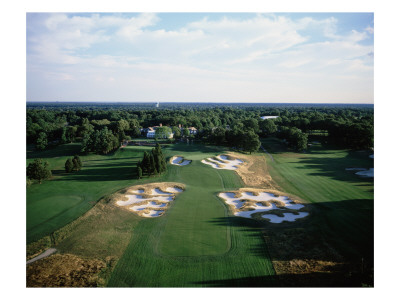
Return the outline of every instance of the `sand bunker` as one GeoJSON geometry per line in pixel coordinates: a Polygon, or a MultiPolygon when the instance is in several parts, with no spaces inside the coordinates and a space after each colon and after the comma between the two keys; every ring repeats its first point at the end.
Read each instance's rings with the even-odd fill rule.
{"type": "Polygon", "coordinates": [[[150,184],[144,185],[136,189],[132,188],[128,190],[128,193],[121,195],[122,200],[115,201],[116,205],[126,208],[131,211],[134,212],[140,216],[149,218],[152,217],[158,217],[162,215],[169,206],[177,194],[183,192],[184,188],[183,184],[167,183],[154,183],[150,184]]]}
{"type": "MultiPolygon", "coordinates": [[[[259,192],[256,194],[249,191],[237,191],[233,192],[223,192],[218,195],[221,198],[228,204],[233,207],[234,215],[239,217],[252,218],[255,213],[265,213],[276,209],[280,213],[286,210],[299,210],[305,207],[303,204],[297,203],[287,197],[282,195],[278,196],[267,192],[259,192]]],[[[285,212],[287,213],[282,213],[283,217],[272,214],[262,214],[261,217],[272,223],[281,223],[284,221],[292,222],[300,218],[304,218],[310,214],[307,212],[299,212],[295,214],[291,212],[285,212]]]]}
{"type": "Polygon", "coordinates": [[[204,160],[200,161],[204,164],[207,164],[217,169],[235,170],[237,169],[239,165],[243,164],[243,161],[239,159],[235,159],[231,160],[225,155],[219,155],[215,158],[208,158],[204,160]]]}
{"type": "Polygon", "coordinates": [[[170,187],[166,188],[166,191],[172,193],[179,193],[183,191],[182,189],[175,187],[170,187]]]}
{"type": "Polygon", "coordinates": [[[299,212],[298,215],[296,215],[292,213],[283,213],[284,217],[280,217],[276,215],[268,214],[261,216],[262,218],[269,219],[270,222],[273,223],[282,223],[283,221],[287,221],[292,222],[296,220],[296,219],[303,218],[309,215],[309,213],[305,212],[299,212]]]}
{"type": "Polygon", "coordinates": [[[143,201],[143,197],[140,195],[126,195],[125,197],[129,199],[127,200],[123,200],[117,201],[117,205],[122,206],[126,206],[131,205],[135,203],[139,203],[143,201]]]}
{"type": "Polygon", "coordinates": [[[370,168],[369,170],[361,171],[356,173],[356,175],[362,176],[365,177],[374,177],[374,168],[370,168]]]}
{"type": "Polygon", "coordinates": [[[346,168],[346,171],[360,171],[355,173],[355,174],[363,177],[374,177],[374,168],[370,168],[368,171],[366,168],[346,168]]]}
{"type": "Polygon", "coordinates": [[[133,190],[130,192],[137,194],[145,193],[144,192],[144,190],[142,189],[138,189],[140,190],[133,190]]]}
{"type": "Polygon", "coordinates": [[[187,165],[191,163],[191,160],[187,160],[180,156],[173,156],[170,161],[171,164],[174,165],[183,166],[187,165]]]}

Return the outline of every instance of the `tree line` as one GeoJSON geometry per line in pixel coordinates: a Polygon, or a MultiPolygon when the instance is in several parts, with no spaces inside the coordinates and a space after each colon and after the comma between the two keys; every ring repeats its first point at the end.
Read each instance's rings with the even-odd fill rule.
{"type": "Polygon", "coordinates": [[[191,126],[197,127],[200,137],[203,142],[221,144],[242,148],[249,143],[245,137],[255,137],[250,131],[261,137],[265,136],[276,135],[281,131],[283,135],[291,133],[285,128],[293,128],[290,140],[295,138],[304,139],[305,135],[311,136],[313,131],[322,130],[328,133],[328,141],[342,147],[353,149],[369,148],[373,143],[373,107],[360,105],[313,105],[241,104],[180,104],[176,103],[161,105],[161,109],[142,104],[111,105],[73,104],[41,106],[28,106],[27,113],[27,143],[36,144],[37,149],[42,150],[52,145],[78,141],[82,143],[82,151],[104,154],[114,150],[122,140],[141,136],[141,128],[145,128],[162,123],[166,128],[170,127],[175,136],[179,139],[180,130],[179,125],[184,128],[191,126]],[[270,115],[277,116],[279,118],[262,120],[261,117],[270,115]],[[296,129],[302,130],[302,137],[296,129]],[[99,139],[107,141],[101,143],[99,139]]]}

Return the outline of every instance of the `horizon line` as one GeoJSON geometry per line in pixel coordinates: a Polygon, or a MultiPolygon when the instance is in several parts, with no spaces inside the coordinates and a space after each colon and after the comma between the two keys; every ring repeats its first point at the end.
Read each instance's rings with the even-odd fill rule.
{"type": "Polygon", "coordinates": [[[244,104],[242,103],[255,104],[349,104],[372,105],[375,103],[363,102],[240,102],[236,101],[232,102],[220,101],[89,101],[91,100],[85,101],[57,101],[59,100],[51,101],[45,101],[47,100],[39,101],[34,100],[28,101],[27,99],[26,103],[107,103],[111,104],[132,103],[146,103],[150,104],[163,103],[216,103],[225,104],[223,103],[232,104],[237,103],[244,104]]]}

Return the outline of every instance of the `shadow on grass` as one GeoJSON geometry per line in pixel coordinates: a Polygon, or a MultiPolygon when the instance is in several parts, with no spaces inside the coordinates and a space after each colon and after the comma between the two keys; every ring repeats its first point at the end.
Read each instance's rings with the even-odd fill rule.
{"type": "MultiPolygon", "coordinates": [[[[258,221],[232,216],[210,221],[219,226],[229,225],[238,228],[248,238],[254,238],[262,232],[266,242],[261,238],[263,245],[258,241],[253,241],[247,255],[262,255],[278,263],[281,269],[279,279],[280,286],[306,286],[310,287],[335,286],[339,287],[373,285],[374,247],[374,225],[373,200],[361,199],[311,204],[306,204],[306,209],[311,212],[308,217],[292,222],[284,222],[280,224],[274,224],[267,221],[258,221]]],[[[229,280],[212,282],[207,281],[201,283],[212,286],[256,286],[260,285],[267,286],[271,283],[268,277],[242,278],[233,278],[229,280]]]]}
{"type": "MultiPolygon", "coordinates": [[[[137,172],[136,163],[126,163],[126,159],[124,162],[116,163],[93,165],[89,167],[85,168],[85,166],[79,171],[66,174],[62,177],[54,180],[63,181],[78,181],[82,182],[87,181],[115,181],[129,179],[137,179],[137,172]]],[[[54,170],[54,175],[60,175],[64,173],[61,171],[54,170]]]]}
{"type": "Polygon", "coordinates": [[[308,174],[308,175],[329,177],[339,181],[346,181],[355,183],[359,182],[368,185],[368,183],[373,183],[374,179],[373,177],[363,177],[355,174],[358,170],[346,170],[346,168],[363,168],[367,169],[375,167],[373,159],[368,159],[368,152],[358,153],[350,150],[346,156],[337,158],[325,156],[321,157],[315,156],[319,154],[323,155],[327,152],[313,152],[311,156],[297,158],[299,160],[291,163],[300,164],[295,168],[307,170],[316,170],[313,172],[308,174]]]}
{"type": "Polygon", "coordinates": [[[70,144],[66,144],[50,147],[52,148],[48,149],[42,151],[34,150],[34,146],[33,148],[32,145],[28,145],[27,148],[27,159],[41,158],[45,159],[46,158],[54,158],[64,156],[73,156],[77,154],[79,155],[80,154],[81,144],[76,143],[72,143],[70,144]]]}
{"type": "Polygon", "coordinates": [[[257,276],[253,277],[245,277],[228,279],[222,280],[194,282],[196,284],[200,284],[207,287],[274,287],[278,286],[277,280],[276,276],[257,276]]]}
{"type": "Polygon", "coordinates": [[[200,144],[200,142],[197,144],[190,144],[180,143],[172,144],[166,149],[170,150],[175,151],[193,152],[212,153],[219,152],[229,149],[223,146],[219,146],[200,144]]]}

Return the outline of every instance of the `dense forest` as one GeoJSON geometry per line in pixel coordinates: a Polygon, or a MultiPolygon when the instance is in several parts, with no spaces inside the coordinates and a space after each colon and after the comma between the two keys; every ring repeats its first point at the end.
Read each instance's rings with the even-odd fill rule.
{"type": "Polygon", "coordinates": [[[183,133],[174,134],[176,139],[188,138],[211,144],[222,145],[249,152],[256,151],[260,145],[259,137],[276,136],[284,140],[292,151],[306,151],[310,136],[317,135],[322,136],[330,143],[338,147],[349,149],[368,149],[373,147],[374,135],[374,114],[373,105],[294,104],[212,103],[161,103],[157,109],[153,103],[31,103],[27,102],[26,132],[27,144],[35,144],[39,151],[55,145],[73,142],[82,142],[82,153],[95,152],[101,154],[106,154],[118,148],[124,140],[145,136],[141,129],[161,124],[172,128],[173,132],[177,133],[177,128],[195,127],[199,132],[194,136],[183,133]],[[274,119],[262,119],[261,116],[279,116],[274,119]]]}

